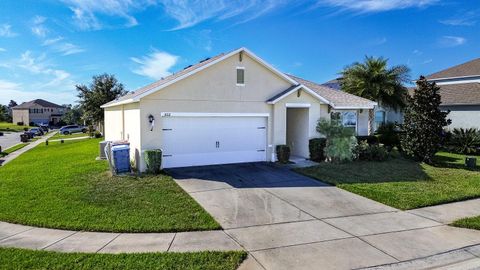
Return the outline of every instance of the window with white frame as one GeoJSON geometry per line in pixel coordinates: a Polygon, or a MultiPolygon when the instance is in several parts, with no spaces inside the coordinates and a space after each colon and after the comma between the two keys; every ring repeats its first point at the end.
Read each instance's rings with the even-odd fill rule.
{"type": "Polygon", "coordinates": [[[376,111],[375,114],[375,129],[377,129],[383,124],[386,122],[385,115],[385,111],[376,111]]]}
{"type": "Polygon", "coordinates": [[[333,112],[331,113],[331,117],[332,121],[338,121],[345,127],[353,129],[356,134],[357,124],[357,119],[358,119],[356,111],[342,111],[340,112],[333,112]]]}
{"type": "Polygon", "coordinates": [[[237,67],[236,72],[236,82],[237,86],[244,86],[245,84],[245,68],[243,67],[237,67]]]}

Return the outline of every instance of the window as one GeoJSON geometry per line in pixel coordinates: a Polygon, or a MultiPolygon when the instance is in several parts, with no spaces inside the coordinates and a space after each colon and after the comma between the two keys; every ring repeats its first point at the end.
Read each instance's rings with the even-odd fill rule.
{"type": "Polygon", "coordinates": [[[356,134],[357,118],[357,112],[355,111],[344,111],[340,112],[332,112],[331,115],[331,120],[334,121],[339,121],[343,126],[352,129],[356,134]]]}
{"type": "Polygon", "coordinates": [[[237,67],[237,85],[241,86],[245,85],[245,69],[242,67],[237,67]]]}
{"type": "Polygon", "coordinates": [[[375,114],[375,129],[378,129],[381,125],[385,123],[385,111],[376,111],[375,114]]]}

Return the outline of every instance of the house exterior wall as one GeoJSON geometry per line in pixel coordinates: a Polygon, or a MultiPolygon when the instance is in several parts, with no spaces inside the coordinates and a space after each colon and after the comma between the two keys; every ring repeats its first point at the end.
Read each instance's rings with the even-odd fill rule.
{"type": "Polygon", "coordinates": [[[454,106],[441,106],[441,110],[451,110],[447,118],[452,120],[452,124],[447,127],[447,129],[462,128],[475,128],[480,129],[480,105],[471,105],[465,106],[458,105],[454,106]]]}
{"type": "MultiPolygon", "coordinates": [[[[274,133],[272,128],[274,119],[273,105],[269,105],[264,101],[291,86],[291,83],[280,77],[244,54],[241,63],[237,54],[236,54],[189,77],[179,81],[157,92],[140,99],[140,132],[141,150],[161,148],[162,138],[162,112],[222,113],[245,113],[268,114],[267,145],[268,145],[266,159],[270,160],[273,152],[274,133]],[[236,67],[245,67],[245,86],[236,86],[236,67]],[[154,128],[151,132],[148,120],[148,115],[153,115],[156,123],[154,128]]],[[[140,158],[140,169],[144,171],[144,159],[140,158]]]]}
{"type": "Polygon", "coordinates": [[[40,105],[34,105],[27,109],[12,109],[13,113],[12,112],[13,123],[22,122],[22,121],[27,125],[32,122],[36,124],[49,124],[52,118],[52,114],[63,115],[64,113],[64,108],[44,107],[40,105]]]}
{"type": "Polygon", "coordinates": [[[121,105],[108,108],[105,108],[105,141],[114,141],[125,140],[130,143],[130,158],[136,165],[140,157],[141,150],[140,127],[140,114],[139,103],[130,103],[132,104],[121,105]]]}
{"type": "Polygon", "coordinates": [[[30,124],[29,111],[28,109],[12,109],[12,122],[15,124],[19,122],[23,122],[26,125],[30,124]]]}

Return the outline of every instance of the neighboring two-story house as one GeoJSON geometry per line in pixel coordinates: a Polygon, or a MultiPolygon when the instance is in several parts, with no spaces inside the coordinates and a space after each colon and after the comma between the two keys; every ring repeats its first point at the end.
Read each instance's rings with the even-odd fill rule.
{"type": "Polygon", "coordinates": [[[23,123],[26,125],[33,123],[37,125],[43,124],[46,125],[54,125],[60,121],[65,112],[65,108],[61,106],[45,100],[41,99],[37,99],[32,101],[26,102],[12,108],[12,113],[13,123],[23,123]]]}
{"type": "Polygon", "coordinates": [[[445,110],[450,110],[448,117],[453,122],[448,127],[449,129],[458,128],[480,128],[480,57],[468,62],[434,73],[426,77],[428,81],[435,82],[441,88],[440,93],[442,100],[441,108],[445,110]]]}

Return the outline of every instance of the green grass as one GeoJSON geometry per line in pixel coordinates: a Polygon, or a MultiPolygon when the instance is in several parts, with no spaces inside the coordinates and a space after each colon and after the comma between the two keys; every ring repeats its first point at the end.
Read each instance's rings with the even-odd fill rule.
{"type": "Polygon", "coordinates": [[[473,217],[461,219],[456,221],[452,223],[453,226],[465,228],[480,230],[480,216],[476,216],[478,217],[473,217]]]}
{"type": "Polygon", "coordinates": [[[335,185],[341,188],[399,209],[410,209],[434,205],[480,197],[480,170],[467,170],[463,165],[465,156],[443,152],[436,155],[434,166],[416,162],[399,157],[383,162],[374,162],[360,161],[342,164],[321,163],[320,165],[308,168],[298,169],[299,172],[312,177],[335,185]]]}
{"type": "Polygon", "coordinates": [[[66,135],[62,135],[64,134],[57,133],[48,140],[52,140],[61,139],[76,138],[83,137],[87,137],[90,135],[87,133],[77,133],[66,135]]]}
{"type": "Polygon", "coordinates": [[[232,270],[236,269],[247,256],[245,252],[206,252],[184,253],[148,253],[126,254],[97,254],[75,253],[60,253],[44,251],[38,251],[9,248],[0,248],[0,269],[70,269],[74,270],[79,269],[159,269],[171,270],[176,269],[191,269],[232,270]]]}
{"type": "Polygon", "coordinates": [[[5,156],[14,152],[20,149],[21,149],[27,145],[29,144],[27,143],[20,143],[18,144],[13,146],[4,150],[4,151],[0,153],[0,156],[5,156]]]}
{"type": "Polygon", "coordinates": [[[10,131],[15,132],[19,132],[24,131],[24,128],[32,128],[29,126],[19,126],[15,124],[6,122],[0,122],[0,132],[10,131]]]}
{"type": "Polygon", "coordinates": [[[107,171],[107,162],[97,160],[99,139],[77,141],[53,142],[48,146],[41,144],[0,168],[0,220],[10,222],[36,226],[64,229],[92,231],[133,232],[165,232],[186,231],[220,229],[220,225],[167,175],[135,177],[111,177],[107,171]]]}

